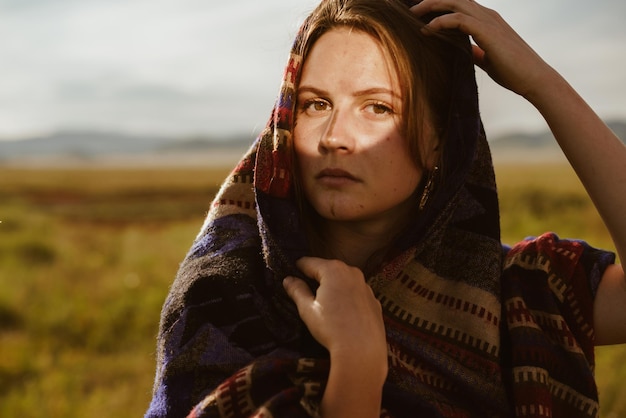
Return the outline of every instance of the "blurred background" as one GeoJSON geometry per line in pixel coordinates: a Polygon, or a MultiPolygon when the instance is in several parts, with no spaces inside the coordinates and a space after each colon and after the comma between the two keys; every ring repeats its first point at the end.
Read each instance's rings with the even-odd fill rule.
{"type": "MultiPolygon", "coordinates": [[[[236,135],[251,136],[264,126],[275,98],[291,41],[304,17],[316,4],[318,0],[266,1],[234,0],[223,2],[200,0],[137,0],[115,1],[93,0],[0,0],[0,57],[2,76],[0,80],[0,139],[22,139],[67,130],[92,130],[160,137],[210,136],[219,139],[236,135]]],[[[564,75],[605,119],[626,118],[626,29],[623,24],[626,13],[626,3],[620,0],[599,0],[592,3],[579,0],[525,1],[485,0],[483,4],[499,11],[520,34],[552,65],[564,75]]],[[[534,110],[517,97],[500,89],[484,75],[479,75],[485,124],[493,136],[520,130],[527,132],[541,129],[545,126],[534,110]]]]}
{"type": "MultiPolygon", "coordinates": [[[[316,6],[318,0],[229,0],[0,0],[0,416],[101,417],[140,417],[148,406],[154,370],[154,348],[160,308],[179,264],[188,249],[223,178],[267,121],[278,90],[290,43],[305,15],[316,6]]],[[[563,236],[588,240],[592,245],[613,250],[609,235],[536,111],[522,99],[500,87],[478,70],[482,115],[495,157],[501,200],[503,241],[510,243],[551,229],[563,236]]],[[[552,65],[563,74],[624,141],[626,135],[626,3],[621,0],[564,0],[538,1],[485,0],[481,3],[498,11],[552,65]]],[[[620,386],[626,375],[626,349],[622,347],[599,348],[597,372],[604,418],[626,416],[626,390],[620,386]]]]}

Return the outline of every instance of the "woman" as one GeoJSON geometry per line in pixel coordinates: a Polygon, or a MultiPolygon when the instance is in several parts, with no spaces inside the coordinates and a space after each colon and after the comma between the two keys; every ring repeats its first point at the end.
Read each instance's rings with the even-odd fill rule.
{"type": "Polygon", "coordinates": [[[146,416],[360,416],[428,417],[511,416],[598,416],[597,392],[593,378],[593,344],[626,342],[626,288],[623,270],[611,254],[549,234],[504,250],[499,241],[498,208],[490,157],[479,116],[472,59],[502,85],[526,98],[542,113],[601,213],[622,256],[626,247],[625,200],[621,192],[626,181],[624,146],[555,71],[542,61],[496,13],[469,0],[426,0],[414,6],[395,0],[324,0],[306,21],[296,41],[272,119],[260,137],[223,186],[169,293],[162,314],[154,398],[146,416]],[[468,33],[479,46],[470,47],[468,33]]]}

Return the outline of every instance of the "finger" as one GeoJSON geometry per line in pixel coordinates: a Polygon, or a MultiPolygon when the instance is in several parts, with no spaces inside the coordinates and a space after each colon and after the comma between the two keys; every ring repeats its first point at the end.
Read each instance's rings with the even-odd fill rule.
{"type": "Polygon", "coordinates": [[[302,280],[296,277],[288,276],[283,281],[283,287],[291,299],[298,305],[302,305],[308,302],[312,302],[314,300],[314,296],[311,290],[307,284],[302,280]]]}
{"type": "Polygon", "coordinates": [[[327,265],[335,260],[329,260],[316,257],[302,257],[296,261],[296,265],[306,276],[315,280],[320,283],[324,275],[323,272],[328,268],[327,265]]]}
{"type": "Polygon", "coordinates": [[[423,17],[427,15],[436,15],[425,26],[425,33],[446,29],[456,29],[466,34],[475,36],[482,32],[485,24],[498,19],[499,15],[494,10],[487,8],[472,0],[425,0],[409,9],[418,16],[423,17]]]}
{"type": "Polygon", "coordinates": [[[414,14],[419,17],[421,17],[425,15],[434,11],[436,10],[432,8],[435,7],[431,2],[426,1],[422,1],[417,4],[413,6],[412,6],[408,9],[414,14]]]}
{"type": "Polygon", "coordinates": [[[458,30],[468,35],[473,35],[480,24],[480,21],[474,17],[470,15],[462,13],[451,13],[439,16],[433,19],[427,24],[424,27],[426,32],[436,32],[442,30],[458,30]]]}
{"type": "Polygon", "coordinates": [[[430,13],[453,12],[469,13],[472,9],[475,10],[482,7],[479,4],[472,0],[424,0],[410,8],[411,11],[418,16],[423,16],[430,13]]]}
{"type": "Polygon", "coordinates": [[[474,63],[484,70],[485,70],[485,52],[483,49],[476,45],[472,45],[472,49],[473,59],[474,63]]]}

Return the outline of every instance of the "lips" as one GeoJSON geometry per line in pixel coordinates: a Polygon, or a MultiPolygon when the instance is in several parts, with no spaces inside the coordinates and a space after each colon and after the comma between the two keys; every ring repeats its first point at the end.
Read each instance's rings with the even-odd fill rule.
{"type": "Polygon", "coordinates": [[[341,169],[333,168],[328,168],[320,171],[315,177],[319,184],[325,187],[333,189],[340,189],[356,183],[360,183],[362,181],[353,175],[349,172],[341,169]]]}
{"type": "Polygon", "coordinates": [[[345,179],[355,181],[361,181],[350,173],[344,170],[335,168],[328,168],[321,171],[316,175],[316,179],[329,178],[345,179]]]}

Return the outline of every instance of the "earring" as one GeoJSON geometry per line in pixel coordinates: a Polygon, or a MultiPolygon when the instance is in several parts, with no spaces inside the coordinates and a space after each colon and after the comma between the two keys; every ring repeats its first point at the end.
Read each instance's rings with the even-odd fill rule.
{"type": "Polygon", "coordinates": [[[419,204],[419,211],[423,210],[427,203],[435,187],[435,177],[440,167],[436,166],[429,172],[428,179],[423,191],[419,204]]]}

